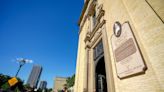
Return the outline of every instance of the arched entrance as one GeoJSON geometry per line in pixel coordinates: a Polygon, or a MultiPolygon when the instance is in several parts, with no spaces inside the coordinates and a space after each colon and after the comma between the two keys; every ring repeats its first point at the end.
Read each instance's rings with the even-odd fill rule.
{"type": "MultiPolygon", "coordinates": [[[[111,62],[111,56],[109,50],[108,42],[108,38],[106,32],[105,26],[104,24],[101,28],[100,32],[93,36],[93,38],[91,40],[88,38],[90,41],[86,42],[86,53],[87,57],[86,59],[88,63],[87,65],[88,65],[86,69],[87,69],[87,75],[86,85],[89,92],[115,92],[114,82],[113,75],[112,67],[111,62]]],[[[85,41],[87,39],[86,37],[85,41]]]]}
{"type": "Polygon", "coordinates": [[[107,92],[107,86],[106,77],[106,73],[105,66],[104,57],[101,57],[98,61],[95,68],[96,77],[95,75],[96,79],[95,77],[96,81],[96,92],[107,92]]]}
{"type": "Polygon", "coordinates": [[[95,68],[95,82],[96,92],[107,92],[107,84],[106,75],[106,71],[104,58],[104,54],[103,43],[101,39],[95,47],[94,50],[94,54],[95,68]]]}

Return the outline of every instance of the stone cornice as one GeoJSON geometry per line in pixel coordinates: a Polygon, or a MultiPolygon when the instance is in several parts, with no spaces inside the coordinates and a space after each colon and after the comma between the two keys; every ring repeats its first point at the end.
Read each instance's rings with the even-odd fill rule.
{"type": "Polygon", "coordinates": [[[79,26],[83,18],[85,12],[87,8],[88,4],[90,0],[86,0],[85,2],[81,13],[80,16],[78,23],[79,26]]]}
{"type": "Polygon", "coordinates": [[[80,34],[85,22],[88,16],[84,16],[84,20],[81,22],[80,31],[79,29],[79,34],[80,34]]]}
{"type": "Polygon", "coordinates": [[[104,20],[105,19],[101,20],[105,13],[103,9],[102,10],[102,6],[99,10],[98,15],[96,18],[96,22],[95,26],[91,32],[87,32],[86,37],[84,41],[86,42],[89,41],[90,42],[99,28],[100,28],[104,25],[106,21],[104,20]]]}
{"type": "Polygon", "coordinates": [[[89,1],[88,2],[86,6],[84,4],[85,8],[85,10],[83,7],[83,10],[79,20],[78,24],[80,27],[79,34],[80,34],[85,22],[87,18],[93,14],[94,14],[96,3],[96,1],[94,0],[89,0],[91,1],[93,1],[89,4],[89,1]],[[86,11],[87,10],[87,6],[88,7],[88,11],[87,12],[86,11]],[[85,11],[87,13],[85,15],[85,11]],[[87,5],[90,4],[88,5],[90,6],[87,5]]]}
{"type": "Polygon", "coordinates": [[[87,15],[92,16],[94,14],[96,5],[96,1],[94,0],[93,0],[89,6],[88,10],[87,15]]]}
{"type": "Polygon", "coordinates": [[[102,22],[97,24],[95,28],[94,26],[94,28],[90,35],[90,39],[88,40],[91,40],[94,36],[98,29],[102,27],[105,23],[107,21],[103,20],[102,22]]]}
{"type": "Polygon", "coordinates": [[[101,21],[99,20],[103,17],[101,16],[104,16],[105,12],[102,7],[104,6],[102,5],[100,5],[97,18],[96,17],[97,21],[101,21]]]}
{"type": "Polygon", "coordinates": [[[99,39],[102,33],[101,30],[99,34],[95,36],[96,33],[98,29],[102,27],[105,23],[107,21],[103,20],[100,24],[99,22],[96,27],[95,26],[95,30],[94,28],[92,32],[88,32],[86,35],[85,39],[84,40],[86,44],[85,49],[87,48],[91,48],[93,46],[93,42],[94,44],[97,40],[98,39],[99,39]],[[94,40],[93,38],[94,36],[94,40]],[[92,39],[93,39],[93,40],[92,41],[92,39]]]}
{"type": "Polygon", "coordinates": [[[90,45],[88,46],[93,47],[94,43],[101,37],[102,33],[101,31],[99,34],[95,36],[95,38],[91,43],[90,41],[90,45]]]}
{"type": "MultiPolygon", "coordinates": [[[[89,11],[88,9],[87,15],[84,16],[83,21],[81,21],[81,26],[80,27],[79,34],[80,34],[86,20],[86,19],[94,14],[96,5],[96,1],[94,0],[93,0],[90,5],[89,7],[89,11]]],[[[103,15],[104,17],[105,11],[103,9],[103,5],[102,4],[97,8],[99,9],[98,12],[98,16],[96,18],[96,25],[99,23],[101,18],[102,18],[103,15]]],[[[94,28],[93,31],[95,28],[94,26],[94,28]]]]}
{"type": "MultiPolygon", "coordinates": [[[[102,32],[100,31],[99,33],[98,31],[101,27],[102,29],[102,27],[106,22],[103,18],[103,17],[105,13],[105,11],[103,9],[103,5],[100,5],[98,8],[97,12],[96,23],[92,30],[93,31],[87,31],[86,36],[84,40],[84,41],[86,45],[85,44],[85,49],[90,48],[92,47],[93,43],[97,41],[97,38],[98,40],[101,36],[102,32]],[[97,33],[99,34],[96,34],[97,33]]],[[[89,7],[89,9],[87,15],[88,16],[84,16],[84,20],[82,21],[82,25],[83,27],[84,23],[88,17],[92,16],[94,14],[95,10],[95,5],[96,7],[95,1],[92,3],[91,4],[89,7]]],[[[82,28],[81,26],[80,33],[82,29],[82,28]]]]}

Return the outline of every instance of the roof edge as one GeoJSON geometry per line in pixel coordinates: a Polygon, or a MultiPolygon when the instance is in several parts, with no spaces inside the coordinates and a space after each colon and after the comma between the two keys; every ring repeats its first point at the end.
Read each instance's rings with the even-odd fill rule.
{"type": "Polygon", "coordinates": [[[81,13],[80,16],[78,23],[78,26],[80,26],[80,24],[83,18],[85,12],[87,8],[88,4],[90,0],[86,0],[86,2],[85,2],[81,13]]]}

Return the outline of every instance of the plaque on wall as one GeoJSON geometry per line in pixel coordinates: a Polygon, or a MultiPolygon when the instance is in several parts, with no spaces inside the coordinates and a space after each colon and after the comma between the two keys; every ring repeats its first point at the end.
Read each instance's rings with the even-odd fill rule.
{"type": "Polygon", "coordinates": [[[138,47],[137,43],[130,27],[129,23],[127,22],[122,25],[118,22],[117,21],[114,25],[113,29],[114,33],[114,34],[111,39],[113,52],[115,60],[117,73],[118,77],[121,78],[127,77],[138,73],[144,72],[146,70],[146,66],[144,62],[138,47]]]}

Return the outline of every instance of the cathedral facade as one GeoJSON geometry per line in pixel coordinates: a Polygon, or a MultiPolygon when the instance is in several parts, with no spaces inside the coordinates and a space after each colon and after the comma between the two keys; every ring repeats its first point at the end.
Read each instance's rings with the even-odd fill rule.
{"type": "Polygon", "coordinates": [[[164,92],[164,0],[85,0],[78,24],[79,24],[79,34],[78,51],[76,67],[76,75],[75,79],[74,92],[164,92]]]}

